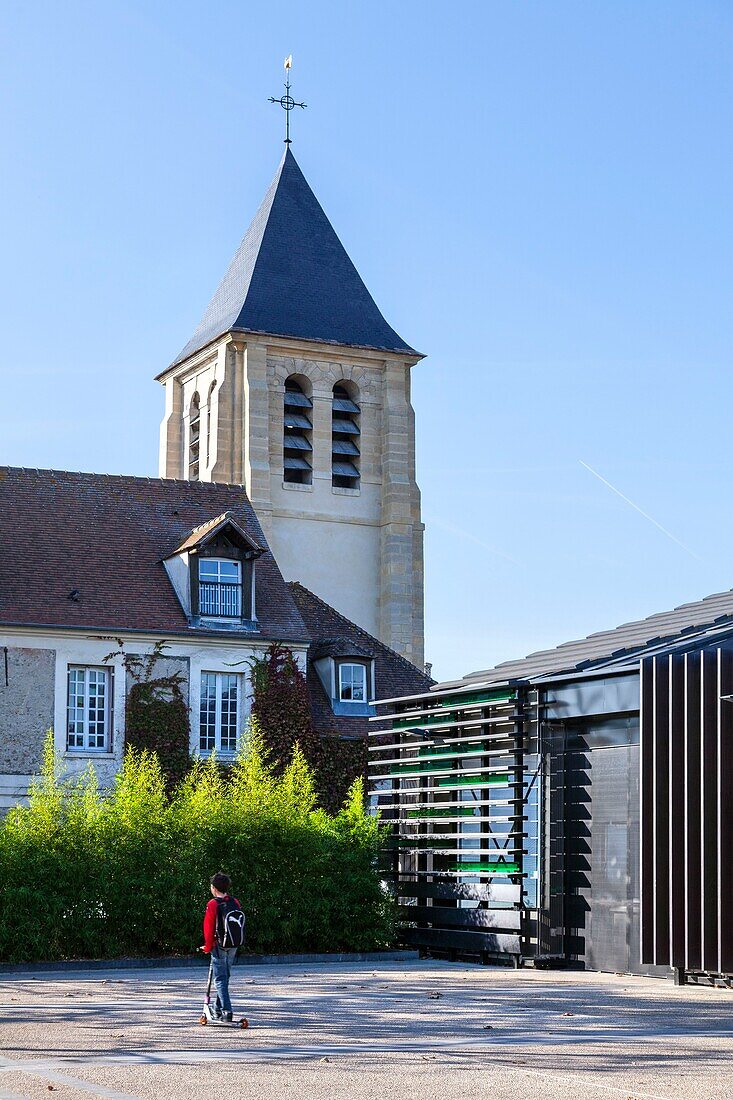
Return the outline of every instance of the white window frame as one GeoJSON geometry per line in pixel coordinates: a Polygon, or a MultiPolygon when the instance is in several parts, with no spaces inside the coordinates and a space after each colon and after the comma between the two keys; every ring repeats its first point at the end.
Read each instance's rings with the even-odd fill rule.
{"type": "Polygon", "coordinates": [[[222,756],[233,756],[239,747],[242,714],[244,708],[243,687],[243,678],[240,674],[207,670],[202,670],[200,676],[198,754],[206,757],[213,751],[222,756]],[[233,712],[230,699],[225,698],[225,692],[230,691],[233,686],[236,690],[233,712]],[[222,745],[222,737],[226,725],[226,743],[222,745]]]}
{"type": "Polygon", "coordinates": [[[66,723],[66,752],[88,754],[107,753],[111,752],[112,704],[112,670],[107,667],[91,665],[71,664],[67,666],[66,723]],[[90,706],[100,698],[99,686],[102,684],[101,705],[90,706]]]}
{"type": "Polygon", "coordinates": [[[199,608],[199,614],[203,617],[223,618],[233,620],[241,619],[243,602],[242,563],[236,559],[209,557],[199,557],[198,562],[199,608]],[[221,564],[236,565],[237,581],[229,585],[235,590],[235,601],[234,608],[226,608],[227,612],[233,610],[233,614],[225,614],[221,612],[222,589],[226,587],[228,582],[221,580],[221,564]],[[219,610],[204,609],[201,597],[201,585],[212,583],[219,586],[217,593],[219,610]],[[201,568],[204,564],[217,566],[217,579],[213,581],[209,579],[203,579],[201,575],[201,568]],[[236,597],[238,593],[238,603],[236,597]]]}
{"type": "MultiPolygon", "coordinates": [[[[368,685],[367,668],[365,664],[354,662],[343,662],[338,664],[338,701],[346,703],[357,703],[363,705],[368,703],[368,685]],[[360,700],[353,697],[345,698],[343,692],[344,688],[343,671],[346,669],[359,669],[361,673],[363,696],[360,700]]],[[[353,681],[349,686],[353,689],[354,686],[353,681]]]]}

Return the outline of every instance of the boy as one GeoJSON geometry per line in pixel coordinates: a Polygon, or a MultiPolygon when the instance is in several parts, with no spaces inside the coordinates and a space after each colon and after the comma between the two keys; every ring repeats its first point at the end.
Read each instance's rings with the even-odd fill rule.
{"type": "Polygon", "coordinates": [[[212,898],[207,904],[203,923],[204,943],[200,950],[210,954],[213,968],[213,979],[216,991],[215,1015],[226,1022],[232,1022],[233,1014],[229,991],[229,975],[239,946],[243,941],[244,918],[238,900],[230,895],[231,879],[221,871],[211,876],[210,883],[212,898]],[[240,926],[240,938],[234,937],[238,946],[229,946],[230,935],[227,930],[228,921],[227,916],[240,926]],[[220,942],[222,936],[226,937],[224,943],[220,942]]]}

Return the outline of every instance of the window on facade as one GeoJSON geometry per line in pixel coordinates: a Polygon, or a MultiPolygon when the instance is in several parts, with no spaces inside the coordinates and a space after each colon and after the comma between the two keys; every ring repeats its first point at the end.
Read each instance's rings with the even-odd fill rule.
{"type": "Polygon", "coordinates": [[[219,558],[199,558],[199,615],[204,616],[239,618],[242,613],[242,589],[241,562],[219,558]]]}
{"type": "Polygon", "coordinates": [[[345,488],[358,488],[360,481],[360,408],[350,391],[343,382],[334,386],[333,391],[332,416],[332,482],[334,486],[345,488]]]}
{"type": "Polygon", "coordinates": [[[198,480],[200,468],[200,406],[198,394],[195,394],[191,401],[189,416],[189,443],[188,466],[188,480],[198,480]]]}
{"type": "Polygon", "coordinates": [[[236,674],[225,673],[203,672],[201,678],[199,744],[200,752],[208,754],[213,751],[224,754],[235,753],[237,748],[240,700],[240,677],[236,674]]]}
{"type": "Polygon", "coordinates": [[[283,434],[283,453],[284,481],[289,483],[312,484],[312,402],[300,382],[291,378],[285,382],[283,434]]]}
{"type": "Polygon", "coordinates": [[[338,669],[339,675],[339,700],[347,702],[367,702],[367,670],[365,665],[359,664],[341,664],[338,669]]]}
{"type": "Polygon", "coordinates": [[[111,682],[109,669],[83,666],[70,666],[68,670],[67,691],[67,751],[107,751],[110,746],[111,708],[111,682]]]}

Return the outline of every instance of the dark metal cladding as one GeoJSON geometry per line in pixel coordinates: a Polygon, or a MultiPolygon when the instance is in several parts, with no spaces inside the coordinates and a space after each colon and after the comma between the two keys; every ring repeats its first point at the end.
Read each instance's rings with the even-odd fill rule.
{"type": "MultiPolygon", "coordinates": [[[[720,956],[719,969],[721,973],[733,974],[733,701],[725,701],[721,704],[719,750],[719,789],[718,794],[720,811],[719,860],[719,898],[720,956]]],[[[720,651],[720,685],[722,698],[733,695],[733,651],[725,649],[720,651]]]]}
{"type": "Polygon", "coordinates": [[[702,773],[701,790],[702,812],[702,843],[701,847],[703,888],[702,895],[702,970],[715,972],[718,968],[718,898],[717,894],[718,862],[718,794],[717,771],[718,747],[718,665],[717,652],[713,650],[702,652],[702,773]]]}
{"type": "MultiPolygon", "coordinates": [[[[669,857],[672,868],[685,867],[685,742],[684,738],[685,710],[684,655],[670,655],[669,660],[670,720],[669,763],[669,857]]],[[[684,875],[674,873],[671,877],[670,894],[670,962],[673,967],[685,968],[685,890],[684,875]]]]}
{"type": "MultiPolygon", "coordinates": [[[[655,828],[654,867],[655,883],[668,883],[670,874],[669,832],[670,816],[669,787],[669,657],[665,656],[658,661],[656,667],[655,700],[657,704],[654,713],[654,752],[653,757],[655,828]]],[[[670,965],[670,915],[668,890],[656,888],[654,902],[654,933],[655,961],[657,965],[670,965]]]]}
{"type": "Polygon", "coordinates": [[[733,974],[733,697],[733,647],[723,646],[683,655],[650,657],[642,662],[641,748],[642,752],[641,812],[642,910],[642,962],[657,965],[671,964],[678,972],[716,977],[733,974]]]}
{"type": "Polygon", "coordinates": [[[702,966],[701,943],[702,884],[701,853],[701,752],[700,674],[701,664],[698,654],[686,654],[685,660],[685,808],[687,853],[685,863],[686,908],[685,956],[684,968],[688,970],[699,970],[702,966]]]}
{"type": "Polygon", "coordinates": [[[641,801],[640,812],[641,849],[640,868],[641,946],[642,963],[653,963],[655,959],[654,944],[654,823],[654,754],[653,717],[655,705],[655,661],[650,659],[641,663],[641,676],[640,797],[641,801]]]}

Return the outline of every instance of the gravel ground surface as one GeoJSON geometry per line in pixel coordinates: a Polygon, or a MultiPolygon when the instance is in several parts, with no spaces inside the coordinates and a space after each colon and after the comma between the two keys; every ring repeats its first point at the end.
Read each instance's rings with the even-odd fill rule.
{"type": "Polygon", "coordinates": [[[152,1097],[186,1100],[214,1090],[227,1098],[350,1100],[479,1100],[527,1100],[605,1100],[733,1100],[733,991],[675,986],[660,980],[577,973],[520,971],[436,962],[414,962],[238,968],[231,977],[235,1008],[251,1019],[250,1030],[198,1025],[206,971],[195,969],[78,972],[8,976],[0,982],[0,1100],[26,1100],[54,1094],[61,1100],[135,1100],[152,1097]]]}

